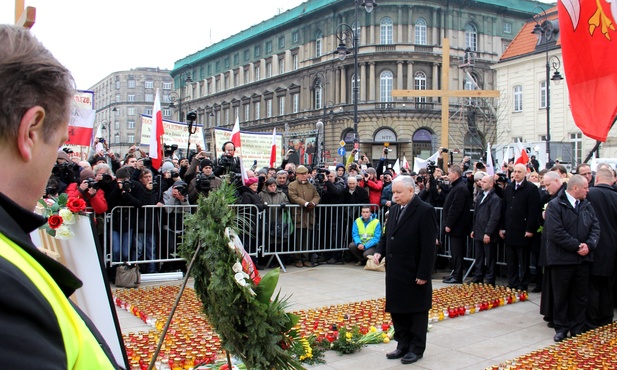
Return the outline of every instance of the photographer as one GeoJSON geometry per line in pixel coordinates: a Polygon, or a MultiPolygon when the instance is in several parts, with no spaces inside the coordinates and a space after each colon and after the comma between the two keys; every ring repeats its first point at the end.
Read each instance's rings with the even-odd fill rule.
{"type": "Polygon", "coordinates": [[[103,190],[99,188],[98,183],[94,178],[95,176],[94,172],[90,170],[82,170],[80,174],[80,180],[79,184],[74,182],[69,185],[66,190],[67,195],[70,197],[83,199],[86,203],[87,207],[91,207],[95,214],[101,214],[107,211],[108,207],[104,192],[103,190]]]}
{"type": "MultiPolygon", "coordinates": [[[[182,178],[184,181],[190,184],[197,174],[199,173],[198,168],[201,168],[202,172],[204,168],[200,166],[202,161],[206,159],[210,160],[208,153],[204,151],[200,151],[192,157],[189,165],[186,169],[182,178]]],[[[214,165],[212,163],[211,167],[214,169],[214,165]]],[[[182,176],[182,168],[180,173],[182,176]]]]}
{"type": "Polygon", "coordinates": [[[215,176],[220,177],[225,176],[229,176],[229,182],[237,182],[236,178],[241,179],[241,169],[239,159],[235,155],[235,145],[231,141],[227,141],[222,145],[223,154],[218,158],[214,172],[215,176]]]}
{"type": "MultiPolygon", "coordinates": [[[[165,212],[162,212],[162,225],[161,239],[163,243],[161,247],[161,259],[166,259],[175,258],[178,254],[178,247],[182,241],[182,236],[184,232],[184,213],[190,213],[190,208],[185,206],[190,205],[188,197],[188,185],[183,180],[178,180],[168,189],[163,194],[163,203],[157,203],[165,206],[165,212]]],[[[161,272],[177,271],[186,269],[186,263],[183,261],[175,262],[165,262],[161,268],[161,272]]]]}
{"type": "MultiPolygon", "coordinates": [[[[381,201],[381,195],[383,187],[383,182],[376,177],[376,170],[372,167],[366,169],[366,173],[364,175],[364,182],[365,186],[368,190],[369,196],[369,203],[374,204],[380,205],[381,201]]],[[[373,207],[372,211],[375,212],[378,210],[373,207]]]]}
{"type": "Polygon", "coordinates": [[[57,159],[56,163],[52,169],[52,174],[58,181],[59,185],[58,189],[58,193],[64,193],[68,185],[75,182],[79,179],[79,166],[71,160],[66,152],[60,149],[57,154],[57,159]]]}
{"type": "MultiPolygon", "coordinates": [[[[136,231],[136,212],[131,209],[123,208],[112,213],[112,223],[113,227],[112,234],[112,262],[119,262],[128,261],[136,256],[136,250],[131,251],[130,248],[133,244],[136,231]]],[[[108,198],[108,207],[112,210],[116,207],[139,207],[143,204],[133,191],[139,184],[138,182],[131,180],[129,171],[125,166],[116,172],[116,185],[111,191],[108,198]]]]}
{"type": "Polygon", "coordinates": [[[213,190],[220,188],[222,181],[221,179],[213,174],[213,164],[211,160],[207,159],[203,159],[200,163],[201,172],[196,175],[190,182],[188,189],[189,200],[191,204],[196,204],[200,193],[206,196],[213,190]]]}
{"type": "Polygon", "coordinates": [[[427,168],[427,173],[428,179],[425,180],[424,189],[419,194],[419,198],[435,207],[443,207],[447,194],[450,188],[449,180],[443,174],[442,170],[436,166],[434,161],[428,161],[427,168]]]}
{"type": "MultiPolygon", "coordinates": [[[[347,246],[343,244],[344,221],[343,223],[344,210],[341,206],[329,207],[318,208],[319,213],[318,218],[320,221],[316,227],[320,228],[318,242],[323,244],[319,247],[323,249],[334,248],[343,248],[347,246]]],[[[343,193],[345,186],[344,180],[336,176],[335,172],[319,168],[317,176],[323,175],[326,179],[315,183],[321,196],[321,204],[336,205],[344,204],[343,193]],[[320,188],[318,184],[323,182],[320,188]]],[[[339,251],[323,253],[322,260],[329,264],[343,264],[343,254],[339,251]]]]}

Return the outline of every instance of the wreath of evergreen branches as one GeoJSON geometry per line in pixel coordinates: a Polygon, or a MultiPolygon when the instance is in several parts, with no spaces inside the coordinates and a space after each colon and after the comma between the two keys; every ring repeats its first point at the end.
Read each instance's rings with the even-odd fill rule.
{"type": "Polygon", "coordinates": [[[235,188],[225,182],[220,189],[210,192],[208,197],[200,197],[196,213],[187,216],[185,221],[186,233],[180,249],[181,256],[187,260],[191,260],[199,244],[202,246],[192,268],[191,274],[194,278],[195,291],[202,302],[205,315],[221,339],[221,345],[229,353],[241,359],[248,369],[304,369],[292,352],[282,348],[289,348],[296,335],[291,329],[298,322],[298,316],[284,312],[288,306],[287,298],[281,298],[278,293],[275,298],[271,298],[278,281],[278,268],[264,276],[258,286],[248,279],[248,287],[243,287],[237,283],[232,267],[240,258],[234,249],[230,248],[228,239],[225,235],[226,228],[231,228],[238,233],[238,223],[243,229],[247,222],[238,222],[235,210],[228,205],[235,203],[235,188]]]}

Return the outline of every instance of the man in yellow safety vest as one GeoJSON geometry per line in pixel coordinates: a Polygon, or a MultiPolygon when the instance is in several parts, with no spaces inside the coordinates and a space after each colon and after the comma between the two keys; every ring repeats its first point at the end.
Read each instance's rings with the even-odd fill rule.
{"type": "Polygon", "coordinates": [[[360,266],[365,264],[368,257],[373,255],[376,252],[374,247],[378,245],[382,232],[379,220],[376,216],[372,214],[370,206],[366,205],[361,207],[361,217],[357,218],[353,224],[352,235],[353,240],[349,245],[350,252],[355,256],[358,261],[355,265],[360,266]]]}

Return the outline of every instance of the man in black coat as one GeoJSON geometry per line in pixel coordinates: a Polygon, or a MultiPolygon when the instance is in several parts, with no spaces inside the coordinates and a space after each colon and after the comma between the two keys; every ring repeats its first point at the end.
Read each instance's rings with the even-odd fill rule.
{"type": "Polygon", "coordinates": [[[564,340],[569,332],[573,336],[581,334],[584,329],[590,266],[593,259],[592,253],[598,244],[600,233],[600,227],[593,208],[589,201],[585,199],[589,189],[587,180],[578,174],[569,179],[567,190],[548,203],[544,230],[547,242],[547,257],[548,263],[551,268],[551,278],[554,302],[553,319],[556,333],[554,337],[555,343],[564,340]]]}
{"type": "Polygon", "coordinates": [[[530,247],[531,239],[537,231],[540,208],[540,195],[537,186],[527,181],[525,176],[526,172],[526,166],[522,164],[516,164],[513,170],[513,180],[504,191],[502,206],[502,224],[500,235],[505,241],[508,287],[521,290],[527,290],[529,279],[530,247]]]}
{"type": "Polygon", "coordinates": [[[615,244],[617,240],[617,191],[612,185],[616,179],[610,169],[600,169],[596,172],[595,187],[590,188],[587,198],[592,205],[598,219],[601,232],[599,241],[594,253],[590,272],[586,318],[586,329],[591,329],[611,323],[613,319],[613,278],[615,271],[615,263],[617,255],[617,248],[615,244]]]}
{"type": "Polygon", "coordinates": [[[386,256],[386,305],[385,310],[391,314],[395,331],[395,338],[398,342],[396,350],[386,355],[388,359],[401,358],[401,362],[406,364],[415,362],[422,357],[426,347],[426,337],[428,321],[428,312],[432,304],[432,290],[431,277],[435,256],[435,242],[437,234],[437,225],[434,215],[434,208],[421,200],[414,193],[415,185],[411,176],[398,176],[392,183],[394,204],[391,208],[386,227],[373,258],[374,263],[379,263],[382,258],[386,256]]]}
{"type": "Polygon", "coordinates": [[[466,250],[466,239],[471,231],[471,212],[472,202],[471,195],[462,177],[462,171],[459,165],[452,165],[449,170],[447,175],[451,185],[443,206],[443,219],[444,231],[449,240],[451,250],[453,269],[453,273],[442,281],[451,284],[458,283],[462,283],[463,277],[463,262],[466,250]]]}
{"type": "Polygon", "coordinates": [[[495,286],[495,271],[497,255],[497,251],[498,231],[501,214],[501,198],[495,194],[494,188],[494,178],[490,175],[485,175],[480,182],[482,191],[477,195],[471,237],[474,241],[476,264],[474,277],[472,282],[481,284],[486,276],[486,283],[495,286]]]}

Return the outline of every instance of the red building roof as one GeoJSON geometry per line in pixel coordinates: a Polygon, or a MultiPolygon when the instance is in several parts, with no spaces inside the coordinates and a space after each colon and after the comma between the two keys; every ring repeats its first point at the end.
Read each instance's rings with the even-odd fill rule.
{"type": "MultiPolygon", "coordinates": [[[[543,14],[539,14],[536,18],[531,20],[524,25],[505,51],[501,56],[500,61],[504,61],[532,54],[536,51],[536,46],[538,42],[538,36],[532,33],[537,22],[541,24],[545,19],[543,14]]],[[[554,7],[549,9],[546,12],[548,20],[558,20],[557,6],[554,7]]],[[[556,45],[560,45],[560,41],[558,38],[556,45]]]]}

